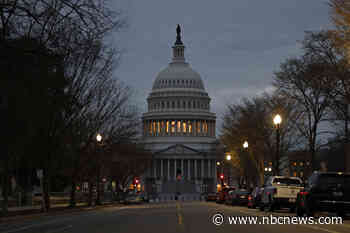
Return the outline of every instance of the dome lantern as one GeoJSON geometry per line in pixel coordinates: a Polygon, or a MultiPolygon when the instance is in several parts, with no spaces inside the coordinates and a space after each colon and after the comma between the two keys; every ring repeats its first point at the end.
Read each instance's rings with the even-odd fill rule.
{"type": "Polygon", "coordinates": [[[185,47],[181,39],[181,28],[179,24],[178,23],[176,30],[177,34],[176,39],[176,41],[173,47],[173,57],[172,61],[175,63],[177,62],[184,63],[185,61],[184,53],[185,47]]]}

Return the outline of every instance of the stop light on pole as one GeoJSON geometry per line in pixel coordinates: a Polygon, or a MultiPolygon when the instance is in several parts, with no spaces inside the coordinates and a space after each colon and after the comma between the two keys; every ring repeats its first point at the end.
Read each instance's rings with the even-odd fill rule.
{"type": "Polygon", "coordinates": [[[224,179],[224,175],[222,174],[220,174],[220,179],[223,180],[224,179]]]}

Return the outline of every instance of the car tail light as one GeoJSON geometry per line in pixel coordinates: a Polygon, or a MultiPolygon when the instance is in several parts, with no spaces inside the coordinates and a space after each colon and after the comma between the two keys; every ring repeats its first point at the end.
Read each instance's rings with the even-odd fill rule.
{"type": "Polygon", "coordinates": [[[300,195],[304,196],[309,194],[308,193],[307,191],[303,191],[299,193],[301,194],[300,195]]]}
{"type": "Polygon", "coordinates": [[[248,200],[252,200],[252,197],[250,196],[248,196],[248,200]]]}

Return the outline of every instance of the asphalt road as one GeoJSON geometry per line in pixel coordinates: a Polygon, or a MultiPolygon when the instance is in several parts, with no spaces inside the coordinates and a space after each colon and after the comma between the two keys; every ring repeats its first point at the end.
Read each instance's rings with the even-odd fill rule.
{"type": "MultiPolygon", "coordinates": [[[[350,220],[344,220],[342,224],[332,224],[328,225],[312,224],[300,224],[296,225],[288,224],[262,224],[262,220],[263,216],[270,216],[271,212],[262,212],[244,207],[233,207],[214,203],[198,202],[170,202],[116,207],[110,207],[93,211],[74,213],[55,216],[47,216],[19,222],[0,224],[0,232],[3,233],[125,233],[130,232],[145,233],[155,233],[159,232],[163,233],[184,232],[194,233],[199,232],[205,233],[214,232],[241,232],[254,233],[258,232],[269,233],[267,232],[275,233],[279,232],[288,233],[313,233],[326,232],[330,233],[345,232],[350,232],[350,220]],[[250,216],[256,217],[260,224],[239,224],[229,223],[229,217],[250,216]],[[217,215],[216,222],[218,224],[223,220],[221,225],[215,225],[213,222],[213,216],[218,213],[222,214],[223,218],[217,215]]],[[[274,217],[285,216],[295,216],[285,211],[280,211],[272,214],[274,217]]]]}

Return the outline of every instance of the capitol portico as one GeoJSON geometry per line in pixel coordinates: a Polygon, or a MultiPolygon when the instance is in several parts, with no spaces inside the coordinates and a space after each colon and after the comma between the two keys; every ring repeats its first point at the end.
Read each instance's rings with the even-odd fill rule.
{"type": "Polygon", "coordinates": [[[143,114],[143,141],[146,147],[153,154],[152,164],[150,168],[143,178],[146,185],[146,191],[164,199],[174,199],[176,195],[183,199],[198,199],[201,193],[216,191],[217,177],[216,163],[217,149],[218,144],[216,139],[215,126],[216,118],[215,113],[210,112],[210,98],[205,90],[203,82],[199,74],[191,68],[189,64],[185,61],[185,47],[182,41],[181,34],[181,29],[178,25],[176,41],[173,47],[173,55],[172,60],[166,68],[159,72],[153,84],[153,88],[147,99],[148,107],[148,111],[143,114]]]}

